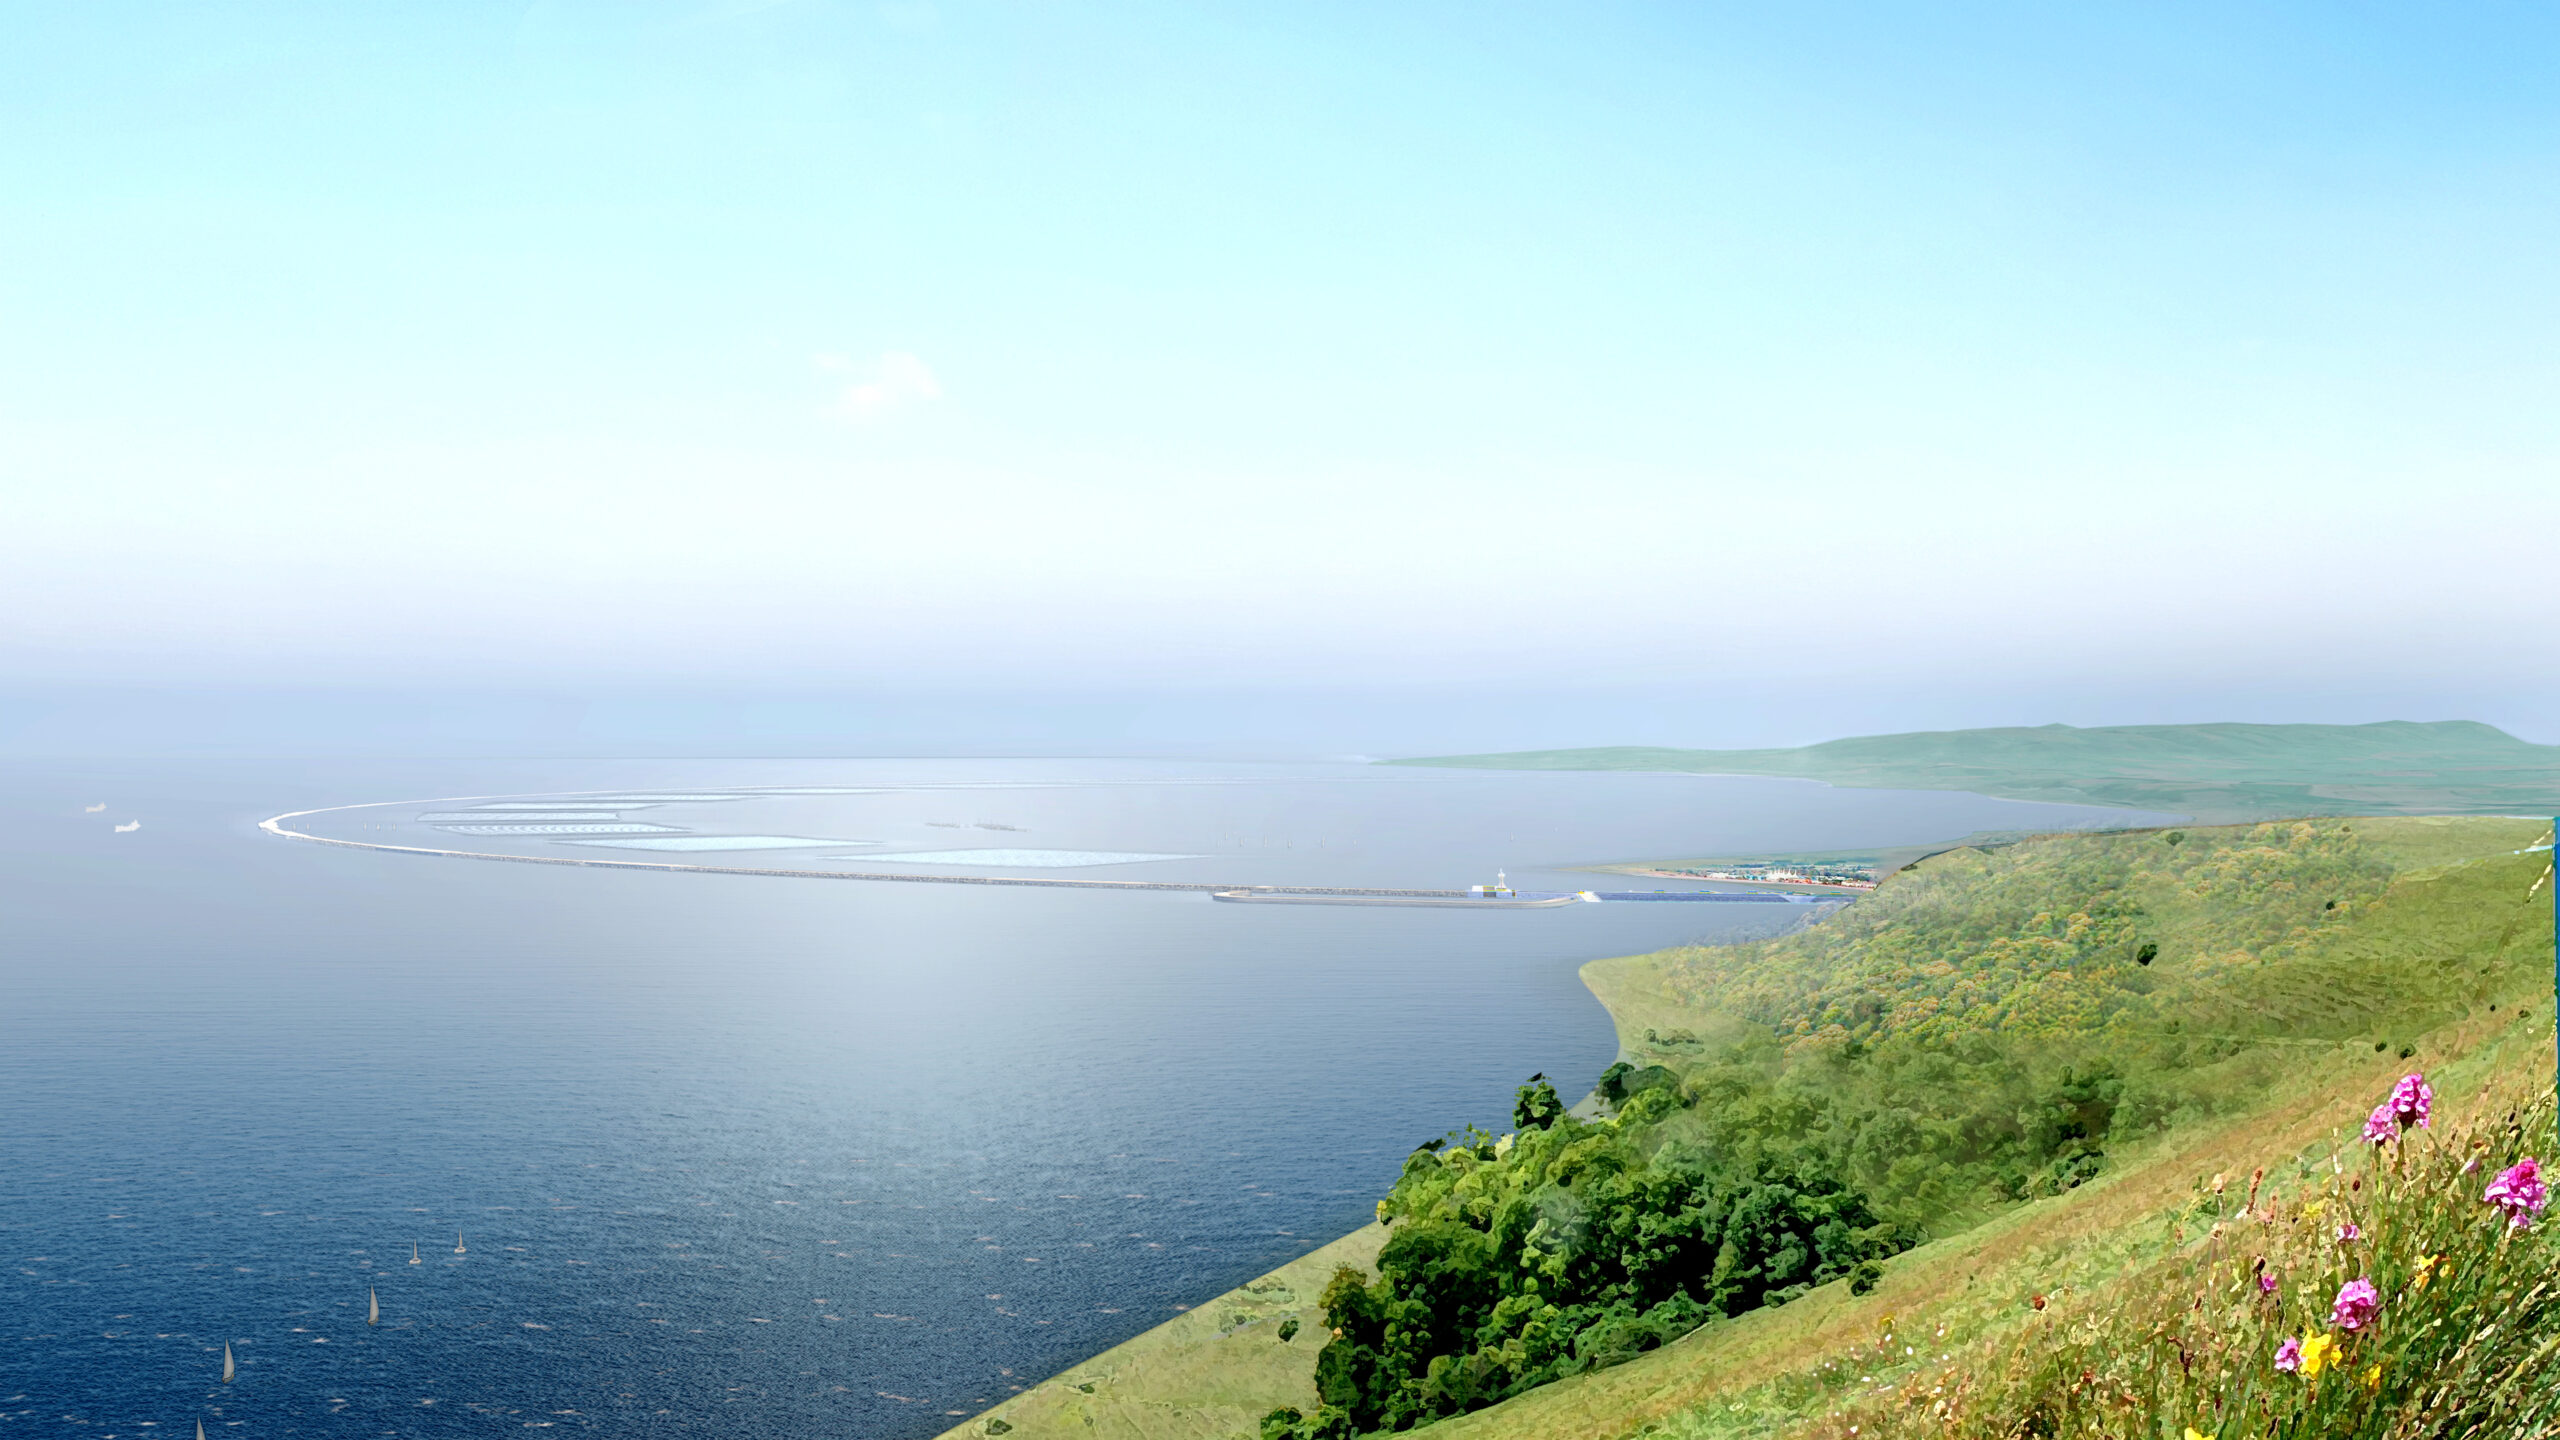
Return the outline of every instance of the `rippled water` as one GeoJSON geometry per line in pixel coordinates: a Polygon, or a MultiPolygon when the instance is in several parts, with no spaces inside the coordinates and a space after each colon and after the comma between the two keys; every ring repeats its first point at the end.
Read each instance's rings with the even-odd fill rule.
{"type": "MultiPolygon", "coordinates": [[[[1586,1084],[1614,1050],[1606,1017],[1574,978],[1582,960],[1791,922],[1753,907],[1611,905],[1494,913],[1215,905],[1200,895],[913,885],[515,865],[328,848],[261,835],[254,823],[278,811],[416,796],[416,802],[313,820],[386,842],[598,856],[566,835],[454,835],[423,819],[502,803],[528,815],[614,807],[687,833],[830,836],[918,853],[997,849],[1199,856],[1042,873],[1304,884],[1463,885],[1491,877],[1589,884],[1555,866],[1641,856],[1886,843],[2088,817],[2056,807],[1698,777],[1468,775],[1311,766],[854,762],[23,766],[0,772],[0,978],[11,1001],[0,1075],[0,1414],[18,1433],[209,1434],[469,1435],[548,1427],[627,1433],[921,1435],[1357,1225],[1412,1144],[1466,1120],[1496,1121],[1531,1070],[1586,1084]],[[801,794],[702,801],[707,786],[794,786],[801,794]]],[[[790,854],[713,854],[705,863],[799,864],[790,854]]]]}

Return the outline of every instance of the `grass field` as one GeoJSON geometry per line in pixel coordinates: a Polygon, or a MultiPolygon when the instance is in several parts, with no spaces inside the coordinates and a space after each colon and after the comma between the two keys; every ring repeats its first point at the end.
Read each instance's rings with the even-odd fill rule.
{"type": "Polygon", "coordinates": [[[946,1432],[949,1438],[1017,1434],[1024,1440],[1087,1436],[1097,1440],[1184,1440],[1252,1434],[1265,1412],[1311,1393],[1315,1356],[1326,1338],[1317,1297],[1337,1267],[1370,1268],[1387,1236],[1385,1227],[1372,1224],[1082,1363],[946,1432]],[[1293,1319],[1303,1332],[1284,1342],[1278,1332],[1293,1319]]]}
{"type": "MultiPolygon", "coordinates": [[[[1834,1282],[1786,1304],[1715,1322],[1669,1346],[1428,1427],[1440,1435],[1529,1437],[1845,1435],[1838,1416],[1975,1355],[2012,1355],[2044,1313],[2104,1317],[2122,1275],[2173,1263],[2231,1207],[2221,1192],[2264,1169],[2276,1194],[2328,1181],[2327,1160],[2393,1078],[2422,1066],[2449,1108],[2548,1086],[2552,1058],[2551,923],[2546,822],[2435,818],[2100,835],[2059,837],[1925,860],[1831,924],[1775,940],[1594,962],[1583,975],[1616,1020],[1627,1058],[1681,1070],[1692,1087],[1756,1064],[1817,1123],[1875,1130],[1867,1066],[1891,1067],[1895,1053],[1973,1052],[1993,1069],[2100,1055],[2129,1071],[2127,1092],[2157,1097],[2157,1119],[2111,1136],[2096,1178],[2022,1202],[1985,1202],[1960,1162],[1934,1182],[1910,1165],[1873,1171],[1937,1237],[1885,1263],[1882,1282],[1863,1297],[1834,1282]],[[1843,1004],[1873,986],[1881,999],[1965,995],[1967,1005],[1843,1004]]],[[[948,1432],[1189,1440],[1253,1435],[1260,1415],[1280,1405],[1310,1408],[1323,1317],[1314,1297],[1334,1264],[1371,1265],[1385,1232],[1375,1226],[1133,1340],[948,1432]],[[1284,1317],[1303,1327],[1293,1343],[1276,1338],[1284,1317]]],[[[1942,1094],[1890,1085],[1889,1103],[1949,1107],[1968,1103],[1960,1073],[1942,1094]]],[[[1901,1161],[1929,1158],[1916,1140],[1901,1161]]]]}
{"type": "Polygon", "coordinates": [[[1791,749],[1731,750],[1615,747],[1404,759],[1399,765],[1535,770],[1668,771],[1805,778],[1845,787],[1962,790],[2015,799],[2114,806],[2188,815],[2207,823],[2298,816],[2425,814],[2550,814],[2560,811],[2560,746],[2535,745],[2475,722],[2391,722],[2357,726],[2229,724],[2079,728],[2060,725],[1856,737],[1791,749]]]}

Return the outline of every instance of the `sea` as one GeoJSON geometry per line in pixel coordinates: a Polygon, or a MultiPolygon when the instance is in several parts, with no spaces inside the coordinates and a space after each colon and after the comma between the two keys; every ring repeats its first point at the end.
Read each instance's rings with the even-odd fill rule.
{"type": "Polygon", "coordinates": [[[1464,1124],[1503,1125],[1515,1086],[1541,1072],[1578,1096],[1615,1055],[1612,1025],[1575,973],[1588,959],[1772,934],[1823,913],[1803,905],[1611,904],[1479,911],[1217,903],[1201,892],[1038,888],[504,863],[429,850],[816,871],[1371,887],[1674,888],[1579,868],[1629,860],[1909,845],[1977,833],[2141,822],[2126,812],[1739,777],[1451,771],[1358,765],[1097,760],[11,762],[0,780],[0,1435],[473,1437],[544,1428],[624,1435],[922,1437],[1361,1225],[1414,1146],[1464,1124]],[[305,810],[288,828],[407,850],[330,847],[262,831],[262,819],[305,810]]]}

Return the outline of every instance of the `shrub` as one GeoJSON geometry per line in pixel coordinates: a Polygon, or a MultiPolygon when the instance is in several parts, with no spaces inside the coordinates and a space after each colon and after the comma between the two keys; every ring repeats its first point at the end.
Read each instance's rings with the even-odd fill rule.
{"type": "Polygon", "coordinates": [[[1667,1137],[1683,1113],[1679,1087],[1657,1082],[1630,1096],[1616,1118],[1588,1124],[1532,1103],[1536,1082],[1522,1090],[1522,1115],[1547,1121],[1498,1138],[1470,1129],[1436,1150],[1416,1150],[1377,1213],[1394,1227],[1373,1280],[1349,1268],[1338,1272],[1322,1296],[1331,1339],[1317,1358],[1316,1383],[1324,1407],[1313,1415],[1275,1411],[1265,1420],[1265,1440],[1304,1440],[1398,1429],[1481,1408],[1555,1378],[1619,1364],[1721,1317],[1788,1301],[1834,1279],[1873,1285],[1877,1259],[1910,1246],[1917,1233],[1879,1222],[1864,1199],[1815,1154],[1774,1144],[1731,1150],[1667,1137]]]}

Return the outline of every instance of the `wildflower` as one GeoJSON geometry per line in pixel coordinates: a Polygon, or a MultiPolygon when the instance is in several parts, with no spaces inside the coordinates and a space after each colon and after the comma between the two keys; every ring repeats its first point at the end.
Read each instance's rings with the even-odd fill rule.
{"type": "Polygon", "coordinates": [[[2298,1372],[2303,1366],[2303,1346],[2298,1338],[2288,1337],[2279,1344],[2273,1358],[2273,1365],[2276,1370],[2289,1373],[2298,1372]]]}
{"type": "Polygon", "coordinates": [[[2378,1291],[2369,1278],[2359,1278],[2344,1284],[2333,1302],[2333,1320],[2341,1329],[2352,1332],[2361,1329],[2375,1318],[2379,1304],[2378,1291]]]}
{"type": "Polygon", "coordinates": [[[2261,1295],[2271,1295],[2275,1293],[2278,1287],[2278,1281],[2272,1273],[2261,1272],[2258,1277],[2258,1287],[2261,1295]]]}
{"type": "Polygon", "coordinates": [[[2381,1362],[2374,1362],[2363,1374],[2360,1378],[2365,1388],[2370,1392],[2378,1392],[2383,1368],[2381,1362]]]}
{"type": "Polygon", "coordinates": [[[2411,1073],[2396,1084],[2385,1107],[2401,1129],[2428,1127],[2434,1093],[2421,1073],[2411,1073]]]}
{"type": "Polygon", "coordinates": [[[2339,1226],[2336,1233],[2337,1239],[2340,1243],[2355,1242],[2361,1238],[2360,1227],[2352,1221],[2339,1226]]]}
{"type": "Polygon", "coordinates": [[[2436,1270],[2444,1260],[2444,1255],[2439,1253],[2422,1258],[2413,1269],[2411,1284],[2412,1290],[2422,1290],[2426,1288],[2436,1270]]]}
{"type": "Polygon", "coordinates": [[[2396,1124],[2390,1105],[2387,1101],[2374,1109],[2363,1127],[2362,1137],[2368,1144],[2379,1145],[2397,1138],[2399,1128],[2396,1124]]]}
{"type": "Polygon", "coordinates": [[[2469,1175],[2476,1172],[2479,1167],[2479,1159],[2476,1155],[2467,1159],[2460,1173],[2464,1175],[2469,1175]]]}
{"type": "Polygon", "coordinates": [[[2298,1354],[2299,1372],[2305,1379],[2314,1378],[2326,1368],[2339,1362],[2340,1346],[2336,1336],[2324,1333],[2312,1337],[2300,1345],[2298,1354]]]}
{"type": "Polygon", "coordinates": [[[2528,1156],[2503,1172],[2490,1183],[2484,1194],[2484,1202],[2497,1207],[2506,1217],[2512,1228],[2523,1228],[2531,1224],[2533,1218],[2547,1206],[2547,1190],[2540,1177],[2538,1160],[2528,1156]]]}
{"type": "Polygon", "coordinates": [[[2184,1440],[2210,1440],[2212,1439],[2191,1426],[2185,1428],[2184,1440]]]}

